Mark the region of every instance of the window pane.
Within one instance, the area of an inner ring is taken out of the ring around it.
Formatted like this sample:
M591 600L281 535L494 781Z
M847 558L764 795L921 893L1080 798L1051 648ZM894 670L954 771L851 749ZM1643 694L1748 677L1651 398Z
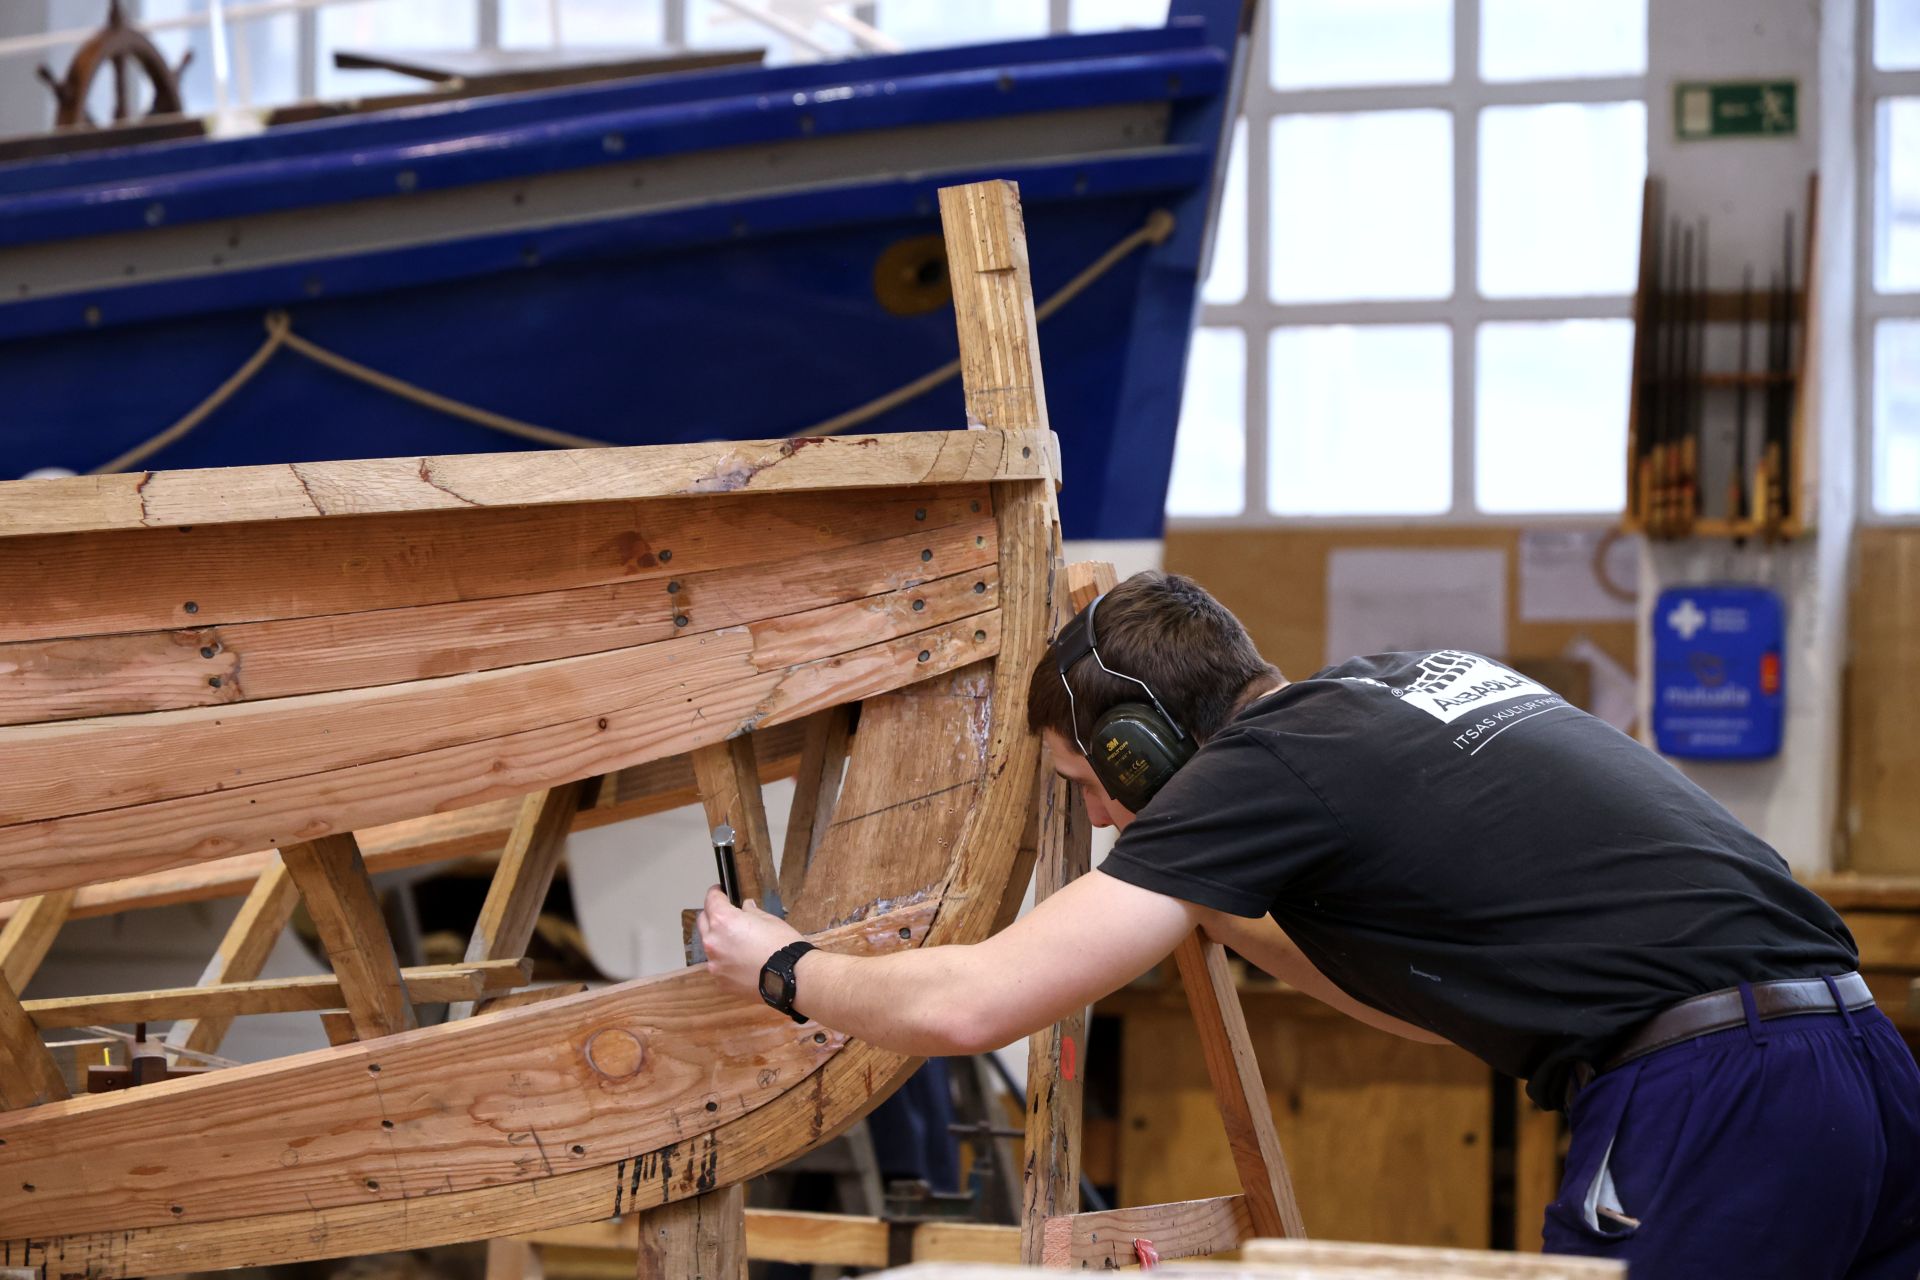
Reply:
M1920 290L1920 153L1920 98L1888 98L1880 107L1879 145L1876 153L1875 270L1876 287L1883 291Z
M475 0L370 0L319 9L318 90L326 98L424 91L429 86L420 79L382 71L340 70L333 65L334 50L343 48L357 52L472 49L478 41L478 10Z
M1245 504L1245 390L1246 344L1243 330L1200 327L1192 336L1166 510L1169 516L1228 516L1241 514Z
M1502 513L1613 512L1623 508L1625 493L1625 450L1633 324L1625 319L1533 323L1489 323L1479 328L1476 355L1476 504L1481 511Z
M292 13L227 22L229 61L228 105L276 105L293 101L298 95L298 25ZM173 67L190 47L193 55L180 79L183 104L188 114L205 114L214 111L213 55L210 29L204 25L188 28L173 28L151 33L155 44ZM140 11L142 23L207 12L208 0L147 0ZM100 83L111 81L111 75L103 75Z
M1166 25L1169 7L1169 0L1072 0L1069 10L1069 29L1075 31L1093 31L1123 28L1157 28Z
M1450 508L1452 479L1450 333L1440 325L1287 327L1272 332L1269 353L1269 503L1274 513L1286 515L1420 515L1444 513Z
M1480 116L1479 289L1487 297L1552 296L1631 293L1635 286L1639 223L1646 155L1644 103L1628 102L1487 108Z
M1481 0L1481 75L1488 81L1506 81L1644 74L1647 63L1647 0Z
M1452 0L1275 0L1269 5L1271 28L1271 80L1275 88L1290 89L1333 86L1445 82L1453 77Z
M857 51L852 36L823 22L813 22L782 7L779 13L802 27L813 44L804 45L716 0L687 0L687 43L693 47L731 49L765 49L766 63L776 65L850 56ZM822 54L815 46L828 50Z
M1043 35L1048 31L1048 0L972 0L962 5L946 0L878 0L876 27L910 48L979 43Z
M1227 304L1242 301L1246 292L1248 237L1247 139L1248 125L1244 117L1237 121L1233 131L1228 166L1215 233L1212 262L1203 289L1203 300L1208 303Z
M565 47L604 45L635 48L660 45L664 37L663 0L560 0L558 39L554 31L552 0L500 0L500 41L503 48L542 48L558 45Z
M1451 113L1435 109L1331 115L1283 115L1272 119L1270 218L1271 297L1280 302L1446 297L1453 290L1452 129Z
M1911 0L1875 0L1874 62L1883 69L1920 69L1920 5Z
M1882 514L1920 515L1920 320L1893 320L1880 323L1876 328L1874 358L1874 507Z

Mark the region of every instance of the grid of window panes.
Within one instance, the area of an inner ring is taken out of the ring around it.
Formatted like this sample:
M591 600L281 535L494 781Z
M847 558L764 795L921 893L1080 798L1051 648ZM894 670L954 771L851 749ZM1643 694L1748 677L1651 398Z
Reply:
M1870 444L1865 452L1867 508L1875 517L1920 518L1920 0L1873 0L1862 7L1869 32L1861 46L1869 52L1862 75L1870 108L1870 149L1863 158L1861 211L1866 223L1861 239L1868 257L1861 289L1863 354L1869 392L1862 397Z
M1456 518L1617 513L1625 499L1624 455L1640 198L1646 163L1646 0L1269 0L1232 162L1213 263L1193 351L1168 509L1175 519Z

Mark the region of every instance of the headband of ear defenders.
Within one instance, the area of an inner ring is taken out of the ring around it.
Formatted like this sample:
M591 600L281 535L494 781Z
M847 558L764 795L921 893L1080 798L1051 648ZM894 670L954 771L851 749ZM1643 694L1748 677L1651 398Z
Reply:
M1189 736L1174 718L1169 714L1147 682L1108 667L1099 654L1095 629L1095 618L1098 606L1105 597L1104 591L1062 628L1052 645L1057 670L1068 695L1076 745L1091 759L1092 755L1081 735L1076 701L1068 673L1081 659L1091 656L1107 674L1134 683L1142 689L1176 741L1190 744Z

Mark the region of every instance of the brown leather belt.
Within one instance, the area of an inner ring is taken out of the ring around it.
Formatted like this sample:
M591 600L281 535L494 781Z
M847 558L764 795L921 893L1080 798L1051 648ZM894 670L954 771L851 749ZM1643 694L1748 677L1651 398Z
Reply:
M1739 988L1729 988L1693 997L1665 1009L1647 1021L1595 1069L1587 1063L1578 1064L1568 1081L1567 1102L1598 1073L1608 1071L1658 1050L1702 1036L1744 1025L1747 1015ZM1798 1015L1837 1012L1834 998L1824 978L1768 981L1751 985L1757 1014L1762 1021ZM1873 1005L1872 993L1859 973L1852 972L1832 978L1848 1012Z

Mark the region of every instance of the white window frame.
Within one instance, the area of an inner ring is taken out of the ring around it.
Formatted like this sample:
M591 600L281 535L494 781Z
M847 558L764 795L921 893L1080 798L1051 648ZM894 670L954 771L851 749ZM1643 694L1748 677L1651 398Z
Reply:
M1557 524L1584 526L1614 522L1613 513L1487 513L1475 503L1477 330L1483 322L1631 319L1633 294L1488 299L1479 293L1477 252L1480 111L1486 107L1647 102L1647 76L1640 75L1525 81L1484 81L1480 75L1480 0L1453 0L1454 67L1451 81L1423 84L1281 90L1271 86L1271 6L1263 7L1256 28L1243 110L1248 122L1248 233L1246 294L1238 304L1202 304L1200 326L1240 329L1247 344L1245 401L1246 455L1244 510L1238 516L1169 516L1168 528L1295 527ZM1268 334L1289 325L1444 323L1451 333L1452 490L1449 510L1416 515L1278 515L1268 508ZM1269 293L1270 125L1275 116L1421 108L1447 110L1453 122L1454 289L1449 297L1427 300L1275 303Z
M1892 71L1876 67L1873 47L1876 0L1861 0L1858 9L1859 90L1856 101L1857 172L1855 253L1856 303L1856 522L1877 526L1920 526L1920 513L1882 513L1875 506L1875 425L1877 325L1886 319L1920 320L1920 289L1886 293L1878 289L1875 234L1881 191L1881 139L1878 126L1880 104L1889 97L1920 97L1920 69Z

